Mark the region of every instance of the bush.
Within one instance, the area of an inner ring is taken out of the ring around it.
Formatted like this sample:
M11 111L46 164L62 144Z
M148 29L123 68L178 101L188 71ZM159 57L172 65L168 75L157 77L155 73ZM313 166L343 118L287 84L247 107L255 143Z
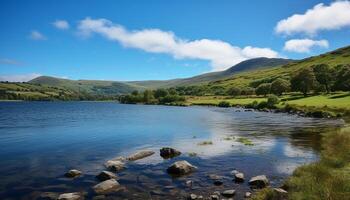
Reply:
M283 94L285 92L289 91L290 87L290 85L289 81L285 80L286 79L277 78L276 80L272 82L271 87L271 93L276 94L274 95L279 95L279 96Z
M255 91L257 95L263 95L265 96L270 93L271 88L271 84L269 83L264 83L262 84L261 84L257 87Z
M228 91L228 95L235 96L239 96L241 93L241 89L236 87L231 87Z
M226 101L221 101L220 103L219 101L218 107L230 107L230 103Z
M269 95L267 101L267 107L270 108L274 108L276 104L280 103L279 102L279 98L275 95Z

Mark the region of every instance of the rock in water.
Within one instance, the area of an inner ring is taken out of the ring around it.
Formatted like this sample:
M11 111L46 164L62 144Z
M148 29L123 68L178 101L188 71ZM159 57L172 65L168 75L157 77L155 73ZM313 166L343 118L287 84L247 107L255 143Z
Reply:
M83 173L81 171L74 169L69 170L66 174L65 172L65 175L66 177L73 178L81 175Z
M178 161L172 164L167 170L167 171L169 174L178 175L182 175L190 173L197 169L198 168L194 166L187 162L188 161L182 160L184 161Z
M224 190L226 191L222 192L222 196L227 197L233 197L234 196L236 191L234 190Z
M38 198L38 200L57 200L58 196L60 196L56 193L52 192L43 192L43 194L42 192Z
M101 181L103 181L111 179L116 179L117 177L114 173L107 171L102 171L101 173L96 176L96 178L100 180Z
M120 170L124 169L125 164L123 164L125 163L120 161L114 160L110 160L106 162L105 165L109 170L116 171L122 171Z
M244 182L244 174L242 173L237 173L234 175L235 181L236 182Z
M94 186L93 185L93 190L98 194L107 194L116 192L122 189L122 188L118 182L114 179L111 179L104 181Z
M162 147L164 148L160 149L160 156L165 159L172 158L180 155L181 153L182 152L178 151L175 149L168 147Z
M263 188L267 186L269 183L269 182L266 176L264 175L258 175L260 176L252 177L249 181L249 185L259 188Z
M138 152L137 152L134 154L133 154L127 158L128 160L133 161L138 160L152 155L156 152L149 150L143 150Z
M66 193L59 195L58 200L83 200L84 198L82 194L77 192L73 193Z
M252 194L251 192L246 192L244 196L246 198L250 198Z
M196 200L197 199L197 195L195 194L190 194L188 198L190 200Z

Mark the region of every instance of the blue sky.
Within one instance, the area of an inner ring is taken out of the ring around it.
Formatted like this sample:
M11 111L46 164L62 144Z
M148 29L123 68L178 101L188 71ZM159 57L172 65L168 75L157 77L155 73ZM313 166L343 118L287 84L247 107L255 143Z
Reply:
M350 1L317 1L313 0L303 1L288 0L260 1L191 1L185 0L181 1L101 1L63 0L59 1L41 0L26 1L22 0L2 0L0 4L0 80L21 81L40 75L46 75L76 79L120 80L160 80L193 76L206 72L223 70L243 60L261 56L272 57L283 57L298 59L326 52L350 44Z

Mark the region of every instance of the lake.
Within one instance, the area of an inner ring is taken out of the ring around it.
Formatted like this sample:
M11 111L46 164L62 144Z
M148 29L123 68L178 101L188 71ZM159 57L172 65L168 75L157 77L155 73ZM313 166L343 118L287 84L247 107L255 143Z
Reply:
M91 187L98 183L95 176L104 169L104 162L117 156L127 156L139 150L148 149L156 151L154 155L128 164L126 169L118 174L118 182L127 188L111 197L118 199L181 199L191 193L206 195L227 189L236 189L237 193L235 199L242 199L245 192L250 190L247 181L253 176L264 174L269 178L272 186L280 186L285 178L292 173L297 166L317 160L320 148L321 134L341 126L343 122L339 120L307 118L280 113L251 112L242 109L209 107L181 107L142 105L125 105L112 102L0 102L0 199L36 199L43 192L55 192L59 193L84 191L88 200L94 197ZM166 173L167 167L177 160L185 160L198 167L197 171L186 176L174 178ZM172 159L164 160L159 155L160 147L172 147L181 151L181 155ZM233 182L230 172L235 169L245 173L246 181L240 184ZM65 178L64 173L73 168L83 171L83 176L73 179ZM207 177L211 174L223 176L223 185L217 186ZM249 138L254 145L245 145L237 141L239 137ZM186 187L185 180L194 180L193 189ZM204 141L212 141L213 145L197 145Z

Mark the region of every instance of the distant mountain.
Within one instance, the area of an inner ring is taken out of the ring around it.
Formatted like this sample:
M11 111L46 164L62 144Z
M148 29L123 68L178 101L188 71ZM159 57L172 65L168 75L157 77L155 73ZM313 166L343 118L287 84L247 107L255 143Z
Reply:
M124 94L129 93L135 90L144 90L145 88L141 86L137 86L129 83L120 82L116 81L111 81L89 80L72 80L66 79L47 76L42 76L35 78L28 82L34 84L39 84L48 86L64 88L78 92L85 92L91 94L100 94L107 95Z
M190 77L191 78L176 79L161 81L149 80L151 81L132 81L127 83L129 83L150 88L155 88L181 86L195 85L209 82L226 78L238 73L247 71L261 69L274 67L287 64L294 61L293 60L280 58L268 58L262 57L260 58L256 58L244 61L237 64L224 71L207 73L201 75Z

